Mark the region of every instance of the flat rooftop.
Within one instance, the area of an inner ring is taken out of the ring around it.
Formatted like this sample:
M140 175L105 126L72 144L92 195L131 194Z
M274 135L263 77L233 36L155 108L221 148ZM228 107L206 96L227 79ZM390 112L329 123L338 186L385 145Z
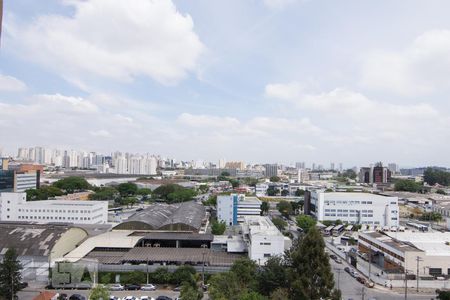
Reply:
M41 200L39 201L28 201L23 204L24 205L30 206L34 206L38 207L43 205L60 206L71 206L88 207L92 207L101 204L103 204L108 201L95 201L73 200Z
M386 234L395 239L399 241L410 243L420 250L424 251L426 255L437 256L450 256L450 232L408 232L386 232Z
M408 243L397 240L385 234L379 232L373 231L368 231L366 232L360 233L360 235L367 235L373 239L375 239L401 252L412 251L416 252L421 250L417 248L413 245Z

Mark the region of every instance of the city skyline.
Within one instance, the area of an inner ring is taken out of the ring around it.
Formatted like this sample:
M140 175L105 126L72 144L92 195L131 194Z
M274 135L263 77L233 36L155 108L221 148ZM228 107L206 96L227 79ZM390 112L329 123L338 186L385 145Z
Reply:
M323 162L326 166L332 161L349 166L360 166L372 161L396 162L403 166L450 165L447 155L450 147L445 141L450 137L450 105L444 96L450 88L448 69L450 37L450 21L445 14L450 2L434 1L434 5L417 1L408 1L408 5L383 1L374 4L351 1L333 4L318 0L196 2L135 0L115 3L105 0L75 1L43 1L17 0L4 3L0 76L0 145L8 155L23 145L43 144L50 147L84 149L88 147L101 152L117 149L128 152L150 152L183 159L214 161L220 158L258 162Z

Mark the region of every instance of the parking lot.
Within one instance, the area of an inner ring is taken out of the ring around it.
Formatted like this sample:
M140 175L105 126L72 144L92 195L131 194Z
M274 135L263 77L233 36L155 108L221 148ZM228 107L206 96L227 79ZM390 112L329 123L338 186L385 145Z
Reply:
M145 296L152 297L156 299L159 296L168 296L174 300L179 297L179 293L171 290L159 289L155 291L112 291L109 293L113 296L123 298L129 296L133 296L139 299L140 297ZM35 290L26 290L19 292L18 297L19 295L19 300L32 300L35 296L39 295L39 292ZM70 296L74 294L79 294L86 297L86 300L89 294L90 290L50 290L58 293L62 293L66 294Z

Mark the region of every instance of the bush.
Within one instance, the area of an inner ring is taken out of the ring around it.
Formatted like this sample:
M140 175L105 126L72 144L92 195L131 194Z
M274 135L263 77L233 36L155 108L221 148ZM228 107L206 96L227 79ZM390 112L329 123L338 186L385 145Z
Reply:
M123 274L121 277L121 283L126 284L141 284L146 283L146 273L139 271L132 271L134 272L127 273L123 273Z
M155 272L151 273L151 277L153 281L153 282L157 283L164 284L171 282L172 282L172 275L168 270L166 267L160 267L155 270Z

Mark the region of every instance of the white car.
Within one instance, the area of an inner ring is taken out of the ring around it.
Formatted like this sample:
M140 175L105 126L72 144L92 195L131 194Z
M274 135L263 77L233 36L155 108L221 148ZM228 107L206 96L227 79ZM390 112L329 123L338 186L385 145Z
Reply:
M156 300L152 297L146 296L142 296L141 295L140 300Z
M122 299L124 300L137 300L137 298L133 296L128 296L124 298Z
M120 284L113 284L109 286L109 290L114 291L122 291L124 290L124 286Z
M152 291L156 290L156 286L152 284L145 284L141 286L141 290L146 291Z

